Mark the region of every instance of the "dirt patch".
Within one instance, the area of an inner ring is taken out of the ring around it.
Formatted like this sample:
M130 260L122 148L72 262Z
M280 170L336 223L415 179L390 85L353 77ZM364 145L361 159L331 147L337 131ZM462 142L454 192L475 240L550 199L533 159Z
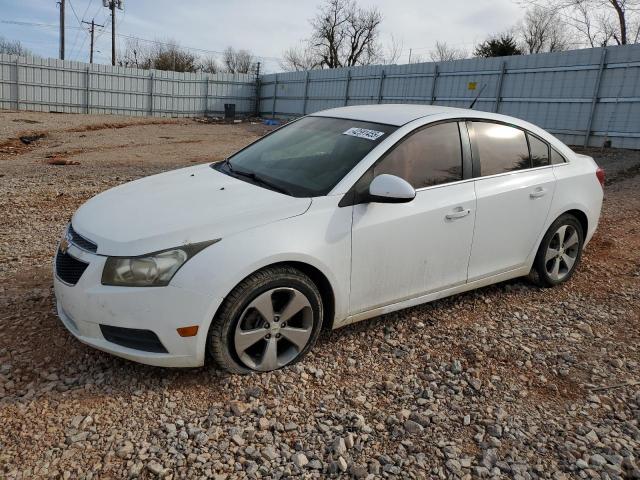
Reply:
M13 119L12 122L17 123L34 124L38 124L43 122L41 122L36 120L28 119Z
M17 138L0 141L0 161L5 157L20 155L34 147L38 141L46 137L45 133L38 132L36 133L24 133Z
M63 131L71 133L85 132L89 132L110 129L120 129L134 127L142 125L163 125L176 124L175 120L148 120L142 123L138 122L133 123L129 122L114 122L99 124L95 124L72 128Z

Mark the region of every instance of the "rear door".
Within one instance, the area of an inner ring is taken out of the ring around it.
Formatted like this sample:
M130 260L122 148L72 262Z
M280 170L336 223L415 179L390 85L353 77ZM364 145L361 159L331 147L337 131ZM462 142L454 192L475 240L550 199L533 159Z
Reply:
M469 266L469 281L497 274L522 267L541 236L550 208L555 188L555 177L549 161L549 145L521 129L499 123L475 121L468 123L474 158L475 189L477 200L477 209L475 230Z
M406 180L416 188L416 198L410 202L399 204L369 203L355 204L353 212L352 241L352 265L350 313L354 314L460 284L465 282L473 232L475 212L475 194L470 168L470 152L466 127L463 122L466 149L463 153L458 122L448 122L426 127L411 134L394 147L357 183L356 190L364 193L374 177L381 174L393 174ZM463 164L467 165L463 174Z

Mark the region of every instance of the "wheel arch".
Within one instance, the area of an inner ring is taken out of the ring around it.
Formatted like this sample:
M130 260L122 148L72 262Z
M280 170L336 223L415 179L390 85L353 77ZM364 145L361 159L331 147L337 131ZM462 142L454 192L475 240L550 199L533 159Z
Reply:
M574 216L580 223L583 230L583 235L585 238L588 232L589 222L586 213L581 210L577 209L572 209L565 212L560 215L558 215L554 221L562 215L567 214Z
M324 314L323 323L323 329L332 329L335 318L335 295L333 287L327 276L317 267L303 261L295 260L284 260L267 264L253 271L238 281L229 291L216 310L213 318L215 318L229 295L237 286L249 277L259 272L270 268L286 266L294 268L300 271L309 277L317 287L320 293L323 303Z
M587 238L589 223L587 214L579 207L574 206L567 210L561 211L548 218L547 222L548 222L537 241L534 248L528 258L527 263L531 269L532 268L536 255L539 250L545 235L552 224L563 215L568 214L574 216L578 221L583 229L583 235L585 239Z

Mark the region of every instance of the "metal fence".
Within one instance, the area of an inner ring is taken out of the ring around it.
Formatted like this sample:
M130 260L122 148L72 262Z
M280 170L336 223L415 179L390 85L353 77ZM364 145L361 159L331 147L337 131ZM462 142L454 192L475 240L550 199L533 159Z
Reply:
M601 146L606 139L611 140L613 146L625 148L640 148L640 44L522 56L482 59L478 58L447 62L383 66L358 67L347 69L272 74L261 77L260 113L267 116L292 117L339 106L384 103L410 103L433 104L466 108L480 92L475 109L497 112L528 120L555 134L568 144Z
M223 112L225 103L234 103L238 114L254 114L256 107L256 83L254 74L218 74L184 73L140 69L38 58L0 55L0 108L49 112L185 117L219 114Z
M0 108L8 109L81 113L188 117L221 114L225 103L235 103L237 114L244 115L259 111L262 116L294 117L337 106L383 103L417 103L467 107L479 93L476 109L498 112L525 119L550 131L569 144L600 146L608 139L617 147L640 149L640 44L534 55L483 59L476 58L449 62L360 67L346 69L283 73L264 75L256 82L255 76L247 74L198 74L135 69L57 60L0 55Z

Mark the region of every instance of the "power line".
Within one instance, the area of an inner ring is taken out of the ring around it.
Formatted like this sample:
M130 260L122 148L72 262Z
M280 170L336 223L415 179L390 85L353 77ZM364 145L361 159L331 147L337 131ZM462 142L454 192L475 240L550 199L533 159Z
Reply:
M76 19L80 27L82 27L82 23L87 10L91 3L89 3L81 20L78 15L76 10L71 0L67 0ZM81 31L77 30L74 39L72 47L70 51L69 59L73 58L74 54L77 44L79 35ZM85 36L75 56L79 58L82 50L88 38ZM82 28L82 31L86 33L86 29Z
M86 17L86 15L90 7L93 2L93 0L90 0L86 7L84 12L82 16L82 21L84 21Z
M18 21L12 20L0 20L0 23L47 28L58 28L58 25L42 23ZM173 46L173 44L156 40L152 40L128 34L116 33L117 37L132 39L148 43L166 46ZM180 48L205 53L219 55L223 55L224 51L217 51L187 46L180 44ZM260 59L276 61L281 61L282 57L277 57L254 55L256 58ZM84 27L66 26L65 29L80 29L84 30Z
M85 23L89 24L85 20L87 13L93 2L93 0L90 0L87 4L87 5L85 9L81 18L81 23ZM82 52L87 39L87 37L84 37L83 41L78 51L78 58L81 58ZM94 32L92 28L91 33L91 38L92 44L94 39L93 38ZM89 62L92 63L94 62Z
M67 0L76 19L81 26L81 21L77 14L75 9L71 1L72 0Z

